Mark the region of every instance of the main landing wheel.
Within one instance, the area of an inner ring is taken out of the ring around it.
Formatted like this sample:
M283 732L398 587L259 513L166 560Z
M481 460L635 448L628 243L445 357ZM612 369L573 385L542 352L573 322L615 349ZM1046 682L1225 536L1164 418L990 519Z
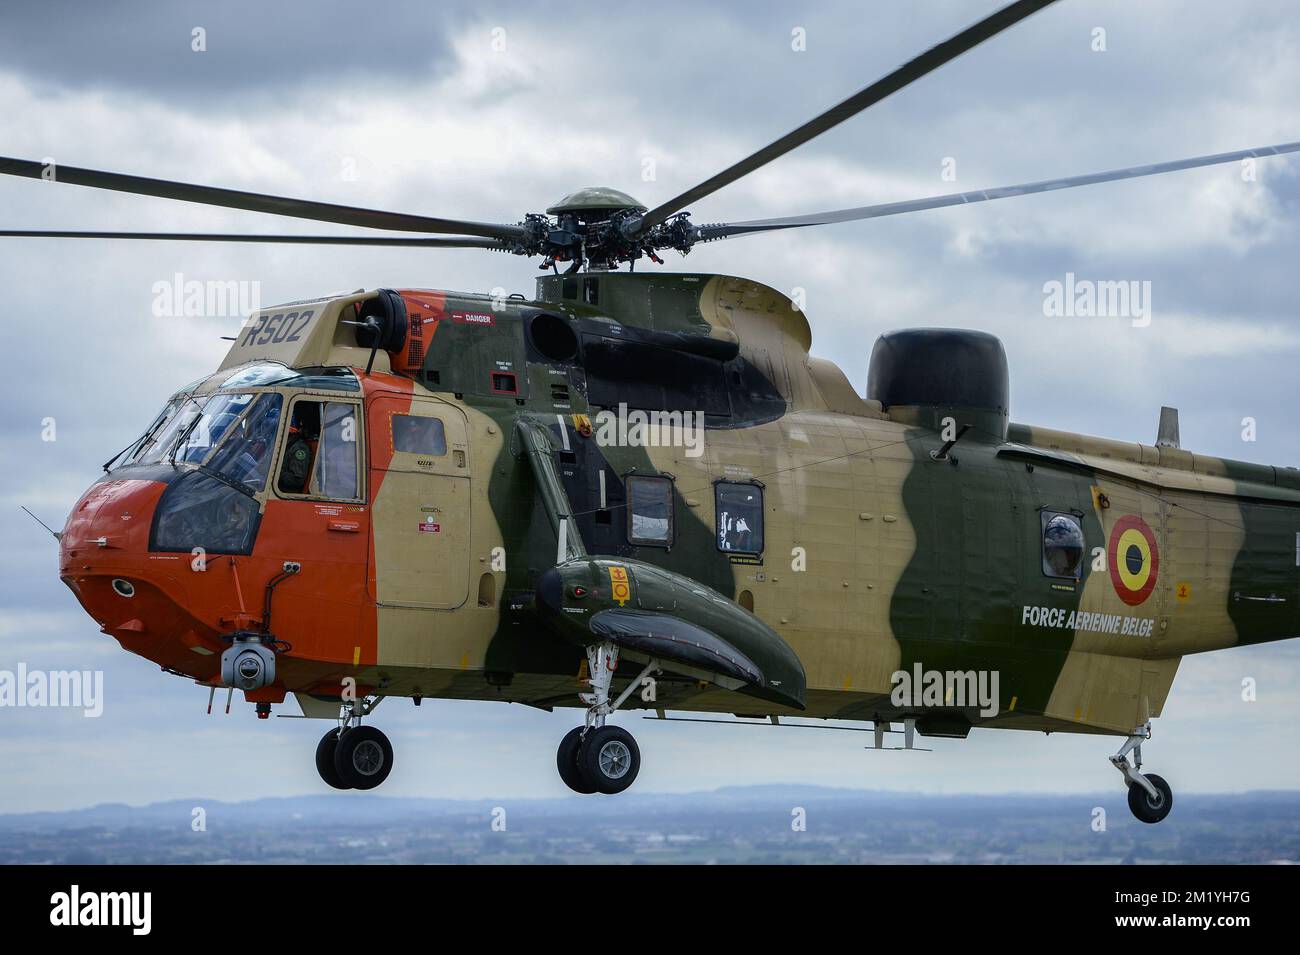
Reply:
M630 733L618 727L606 726L584 730L583 726L571 730L562 740L557 751L557 766L561 778L570 789L581 794L603 793L614 794L624 791L633 783L639 771L640 761L639 748Z
M589 730L578 751L577 758L578 770L584 780L601 793L614 794L624 791L631 785L639 772L640 758L639 749L632 735L618 726L604 726Z
M557 752L557 767L562 781L572 790L580 794L592 794L596 792L595 786L585 778L579 769L577 760L582 740L583 727L576 727L567 733L560 742Z
M318 744L315 757L316 767L322 780L331 787L342 790L350 788L335 768L335 755L339 738L339 732L336 728L328 731Z
M1144 778L1154 786L1158 795L1154 797L1140 785L1130 784L1128 790L1128 804L1134 816L1143 823L1154 824L1163 820L1169 813L1172 807L1173 797L1171 787L1161 776L1154 774L1145 774Z
M373 726L355 726L345 731L336 744L334 756L334 769L347 788L370 790L380 785L389 775L393 762L393 748L386 735Z

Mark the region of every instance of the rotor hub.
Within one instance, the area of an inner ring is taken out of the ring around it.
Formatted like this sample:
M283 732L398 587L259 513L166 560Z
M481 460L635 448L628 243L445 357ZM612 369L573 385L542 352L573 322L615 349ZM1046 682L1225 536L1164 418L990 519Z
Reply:
M585 187L565 196L546 210L546 215L530 214L521 222L527 236L508 250L519 254L544 256L541 269L555 269L558 262L571 262L570 272L580 268L611 269L624 262L631 263L645 255L657 263L663 262L655 253L660 249L673 248L685 255L695 240L694 230L683 212L642 233L639 229L646 207L629 194L610 187Z

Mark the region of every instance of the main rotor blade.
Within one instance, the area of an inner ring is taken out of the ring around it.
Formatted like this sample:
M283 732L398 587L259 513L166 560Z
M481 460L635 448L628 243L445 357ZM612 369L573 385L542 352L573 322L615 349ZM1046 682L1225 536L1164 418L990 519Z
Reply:
M704 241L760 232L852 221L1064 189L1106 182L1136 178L1254 158L1261 158L1300 151L1300 141L1114 170L990 189L950 194L941 196L802 215L701 226L697 227L697 237Z
M187 233L35 230L0 230L1 237L146 240L167 241L200 241L254 243L401 247L473 248L505 250L507 246L501 240L475 237L400 237L289 235L254 235L207 233Z
M465 234L516 241L524 236L524 230L516 225L471 222L381 211L190 184L60 165L49 166L33 161L0 157L0 174L54 181L96 188L310 220L396 231Z
M638 234L643 234L686 206L759 168L841 123L1057 0L1017 0L943 42L926 51L886 76L782 137L707 180L647 212L638 223Z

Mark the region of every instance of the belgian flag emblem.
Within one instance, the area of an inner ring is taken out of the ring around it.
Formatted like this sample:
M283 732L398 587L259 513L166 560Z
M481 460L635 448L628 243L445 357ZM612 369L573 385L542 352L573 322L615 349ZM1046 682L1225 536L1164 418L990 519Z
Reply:
M1135 606L1145 602L1155 588L1159 571L1159 553L1156 538L1150 527L1137 515L1126 515L1117 520L1110 534L1108 550L1109 573L1116 593L1125 604Z

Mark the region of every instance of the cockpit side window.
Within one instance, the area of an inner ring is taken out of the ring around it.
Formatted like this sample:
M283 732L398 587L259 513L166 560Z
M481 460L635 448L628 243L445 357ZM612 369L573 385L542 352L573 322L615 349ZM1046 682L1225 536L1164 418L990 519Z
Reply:
M293 403L276 485L280 495L321 497L339 500L359 500L361 496L360 478L359 405L348 401L328 401L299 398Z
M354 500L361 498L359 475L359 406L349 402L327 402L323 408L321 438L317 453L314 485L316 493L323 497Z

